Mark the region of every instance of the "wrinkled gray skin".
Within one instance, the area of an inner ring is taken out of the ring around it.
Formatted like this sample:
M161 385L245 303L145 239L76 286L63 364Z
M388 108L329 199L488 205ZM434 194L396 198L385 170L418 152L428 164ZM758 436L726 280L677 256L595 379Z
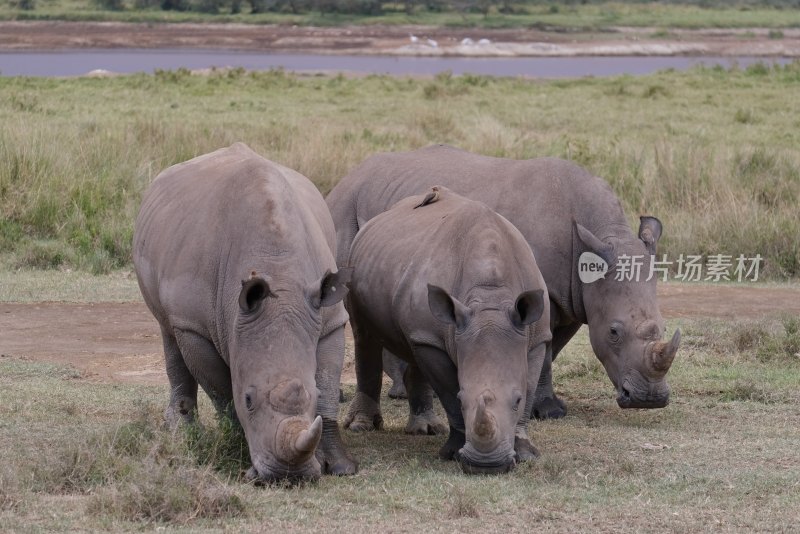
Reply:
M365 225L354 240L348 263L355 269L346 302L354 332L358 388L345 424L355 431L381 427L379 400L382 371L382 352L385 347L408 363L406 372L410 409L409 434L445 430L432 411L431 384L447 412L450 436L440 452L441 458L458 460L466 473L508 472L517 462L533 458L537 452L528 439L527 428L538 378L551 339L546 289L532 252L521 234L506 220L481 203L468 200L442 188L436 202L414 209L426 195L409 197Z
M261 482L285 478L315 478L324 473L353 474L358 467L343 447L336 423L340 377L344 353L344 325L348 318L342 303L350 270L329 273L335 268L333 226L324 202L315 187L302 175L264 159L241 143L171 167L160 174L146 193L135 226L133 259L143 298L161 326L171 397L165 415L170 426L195 417L198 383L222 411L233 406L245 432L253 466L248 476Z
M341 180L326 199L337 229L338 265L345 265L348 248L359 228L402 198L439 184L467 197L483 202L513 223L521 232L533 250L549 292L551 326L553 333L552 352L547 354L539 384L533 413L537 418L562 417L567 413L564 404L553 392L551 362L582 325L588 323L591 345L617 391L617 404L623 408L658 408L668 404L669 390L665 377L681 341L678 330L669 342L661 341L665 328L656 297L656 277L646 283L651 259L662 231L661 223L654 217L642 217L638 235L632 232L618 199L606 182L573 163L553 158L517 160L486 157L447 146L439 145L405 153L386 153L372 156ZM578 277L578 259L584 251L594 252L610 262L610 275L591 284L583 284ZM615 260L623 254L644 256L641 282L615 281Z

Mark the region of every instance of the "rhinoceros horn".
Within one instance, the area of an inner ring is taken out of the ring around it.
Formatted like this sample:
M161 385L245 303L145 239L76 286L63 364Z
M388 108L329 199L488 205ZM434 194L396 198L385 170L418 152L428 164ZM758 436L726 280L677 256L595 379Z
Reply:
M478 397L478 400L474 424L474 430L476 435L483 438L489 439L494 435L496 428L496 424L493 417L488 412L486 408L487 393L485 392Z
M660 373L666 373L669 369L673 361L679 347L681 339L680 329L677 329L669 342L656 342L652 347L650 361L653 370Z
M299 432L293 446L301 455L313 452L316 448L320 440L322 432L322 420L319 414L308 428Z

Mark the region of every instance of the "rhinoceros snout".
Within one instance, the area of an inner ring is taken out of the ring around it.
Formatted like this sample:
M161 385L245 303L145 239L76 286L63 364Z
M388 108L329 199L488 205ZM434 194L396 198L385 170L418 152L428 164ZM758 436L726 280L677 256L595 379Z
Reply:
M506 473L512 470L516 465L515 453L513 448L504 442L502 443L492 451L488 453L478 451L471 443L467 442L464 447L459 450L458 455L458 459L463 472L467 474L497 474Z
M278 483L298 484L304 482L317 481L321 476L321 470L318 463L315 465L310 464L299 468L290 468L289 466L267 465L262 462L257 462L260 467L251 466L245 475L246 480L256 485L264 485Z
M624 386L620 388L617 398L618 407L625 409L629 408L650 409L663 408L669 404L669 389L664 383L663 389L658 388L656 392L650 392L652 391L632 393L628 387Z

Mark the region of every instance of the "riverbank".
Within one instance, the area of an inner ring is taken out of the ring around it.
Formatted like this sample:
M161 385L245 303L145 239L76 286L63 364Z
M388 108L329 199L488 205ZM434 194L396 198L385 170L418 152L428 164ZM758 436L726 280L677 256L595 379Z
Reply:
M601 32L558 32L533 29L447 28L442 27L357 25L336 27L285 26L279 25L170 23L150 24L110 22L15 22L0 22L0 51L98 49L209 49L238 51L260 51L272 53L370 55L443 57L566 57L589 56L713 56L800 57L800 29L784 29L776 39L776 33L765 29L693 30L672 30L668 32L654 28L620 27Z

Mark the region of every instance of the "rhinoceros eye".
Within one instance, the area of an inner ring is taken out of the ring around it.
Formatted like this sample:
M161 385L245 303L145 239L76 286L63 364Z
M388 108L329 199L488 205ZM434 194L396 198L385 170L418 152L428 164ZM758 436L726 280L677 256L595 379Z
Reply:
M609 333L609 337L610 341L615 343L620 340L622 334L622 330L621 326L615 323L610 326Z
M522 394L518 392L515 392L512 402L512 410L514 411L518 411L522 398Z
M246 407L248 411L252 411L253 407L252 399L252 395L250 393L246 393L245 396L245 401Z

